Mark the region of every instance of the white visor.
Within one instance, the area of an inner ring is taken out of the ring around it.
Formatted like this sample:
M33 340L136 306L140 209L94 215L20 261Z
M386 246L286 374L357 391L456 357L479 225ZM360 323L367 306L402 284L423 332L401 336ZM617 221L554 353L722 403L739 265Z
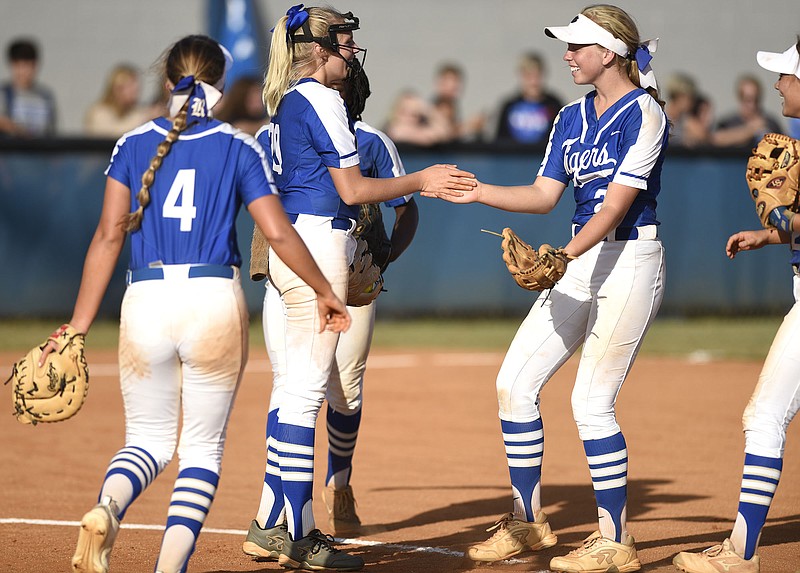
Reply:
M627 57L629 51L627 45L621 40L586 16L579 14L571 22L568 26L556 27L547 27L543 30L547 36L558 39L567 43L582 45L597 44L610 50L621 57Z
M792 75L800 78L800 55L795 45L793 45L782 53L777 53L761 51L757 52L757 62L764 69L781 74Z

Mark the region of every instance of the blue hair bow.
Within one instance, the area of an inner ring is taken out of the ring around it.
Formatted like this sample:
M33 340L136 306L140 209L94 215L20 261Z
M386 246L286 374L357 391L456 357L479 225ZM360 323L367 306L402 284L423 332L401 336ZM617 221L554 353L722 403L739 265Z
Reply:
M635 57L639 71L643 71L646 69L653 57L650 52L647 45L643 44L637 48L635 53Z
M286 25L286 33L287 43L290 43L292 39L292 34L304 24L306 23L309 18L309 12L303 7L303 3L290 7L286 14L287 18Z

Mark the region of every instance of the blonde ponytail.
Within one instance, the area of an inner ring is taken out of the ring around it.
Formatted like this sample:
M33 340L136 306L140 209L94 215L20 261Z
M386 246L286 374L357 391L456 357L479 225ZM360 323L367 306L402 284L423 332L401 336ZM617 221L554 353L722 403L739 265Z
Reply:
M265 76L262 99L269 116L274 116L285 93L302 79L313 74L319 64L314 60L314 42L295 42L291 40L286 28L288 16L282 16L274 27L270 48L268 68ZM329 25L344 22L344 17L338 12L329 8L310 7L305 10L309 13L308 24L313 37L327 37Z

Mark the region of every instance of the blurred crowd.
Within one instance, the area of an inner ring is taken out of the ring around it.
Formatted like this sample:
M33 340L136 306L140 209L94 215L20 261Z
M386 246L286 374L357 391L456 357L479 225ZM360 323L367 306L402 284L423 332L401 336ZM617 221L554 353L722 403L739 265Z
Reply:
M382 128L395 142L423 146L478 141L539 145L546 141L557 113L566 102L547 87L545 62L537 52L521 54L516 66L517 84L513 92L491 111L464 117L460 108L467 81L461 65L448 62L441 64L435 73L431 95L427 97L413 89L404 89L398 95ZM684 73L675 73L662 84L661 93L666 102L666 112L671 122L670 145L688 147L750 147L768 132L784 133L800 139L800 120L777 118L764 111L762 104L764 87L755 76L744 74L735 80L737 109L718 115L713 102L699 89L696 80ZM35 40L20 38L9 43L5 52L9 78L0 85L0 137L36 137L51 136L57 133L56 100L52 91L38 82L40 55ZM148 120L164 114L168 93L161 91L153 101L143 103L141 92L141 71L134 66L122 63L109 70L98 99L87 107L84 119L84 134L89 137L116 138ZM253 135L268 120L262 101L262 77L244 75L228 87L220 105L215 111L217 117Z

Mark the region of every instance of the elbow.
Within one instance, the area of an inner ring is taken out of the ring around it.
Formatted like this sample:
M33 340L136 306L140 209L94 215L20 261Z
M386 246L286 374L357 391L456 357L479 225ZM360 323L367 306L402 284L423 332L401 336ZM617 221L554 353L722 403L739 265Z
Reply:
M349 187L341 190L337 190L342 201L349 206L360 205L363 201L364 203L363 199L355 189Z

